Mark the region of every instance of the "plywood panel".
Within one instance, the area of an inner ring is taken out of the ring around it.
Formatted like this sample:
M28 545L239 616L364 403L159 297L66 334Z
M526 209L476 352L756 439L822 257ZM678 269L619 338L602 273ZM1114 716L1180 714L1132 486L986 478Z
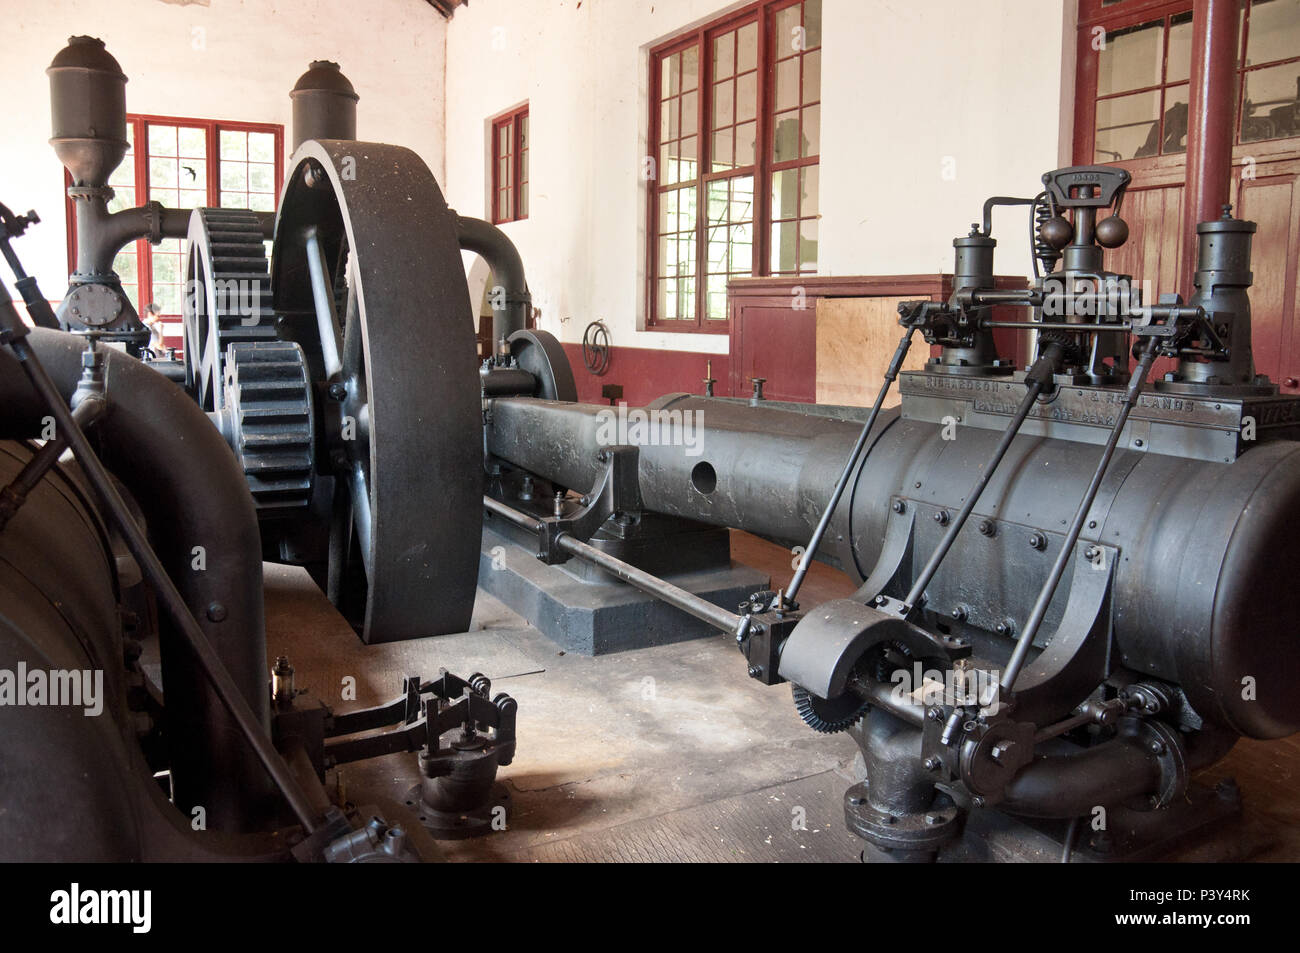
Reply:
M816 399L818 403L868 407L874 402L887 368L903 332L898 323L897 305L906 297L866 297L862 298L821 298L816 304ZM918 334L903 367L908 370L922 369L929 355L929 349ZM898 403L896 385L885 405L892 406Z

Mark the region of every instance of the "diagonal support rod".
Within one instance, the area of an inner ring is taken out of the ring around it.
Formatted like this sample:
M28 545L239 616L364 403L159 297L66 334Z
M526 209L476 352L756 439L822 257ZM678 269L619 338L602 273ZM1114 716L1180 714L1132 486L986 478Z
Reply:
M914 607L955 542L958 535L973 511L996 469L1004 457L1047 382L1060 366L1064 352L1062 346L1053 342L1045 347L1041 356L1025 377L1026 393L988 462L967 497L966 502L923 568L904 600L905 606Z
M911 325L899 342L892 359L885 373L884 380L865 423L806 548L799 561L799 565L784 594L782 602L786 605L794 605L797 595L837 507L858 464L866 449L870 434L874 427L888 392L901 369L916 329L916 325Z
M1071 523L1061 549L1014 648L1000 682L1002 692L1010 692L1024 663L1031 644L1044 619L1049 605L1071 559L1085 520L1095 500L1106 472L1112 460L1130 413L1139 398L1141 388L1152 366L1158 349L1153 341L1143 351L1135 372L1129 382L1124 398L1096 469Z

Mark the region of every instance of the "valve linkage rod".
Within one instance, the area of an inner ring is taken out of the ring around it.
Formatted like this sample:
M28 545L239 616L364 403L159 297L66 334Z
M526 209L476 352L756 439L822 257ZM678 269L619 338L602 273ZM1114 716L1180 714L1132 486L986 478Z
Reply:
M918 576L903 602L909 612L916 605L944 559L954 544L959 533L970 516L991 479L994 472L1004 457L1039 396L1050 382L1063 360L1064 348L1060 343L1053 341L1045 345L1040 356L1025 377L1026 393L988 462L967 496L966 501Z
M1126 388L1125 395L1095 471L1073 518L1060 551L1030 613L1024 628L1020 634L1000 681L1000 691L1010 693L1021 669L1033 640L1043 621L1050 603L1071 559L1085 520L1099 492L1102 481L1116 450L1122 433L1159 349L1154 339L1143 350L1136 370Z

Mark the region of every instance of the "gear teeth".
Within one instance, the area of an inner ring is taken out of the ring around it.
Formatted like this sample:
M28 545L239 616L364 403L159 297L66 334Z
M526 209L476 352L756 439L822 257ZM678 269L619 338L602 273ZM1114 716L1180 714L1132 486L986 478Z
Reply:
M800 686L792 684L792 695L796 710L804 722L816 732L828 734L842 732L856 724L870 705L851 695L829 701L819 698Z
M313 481L314 423L311 400L311 386L302 349L291 341L230 343L225 360L225 399L235 437L235 448L257 508L263 513L304 508L309 504Z

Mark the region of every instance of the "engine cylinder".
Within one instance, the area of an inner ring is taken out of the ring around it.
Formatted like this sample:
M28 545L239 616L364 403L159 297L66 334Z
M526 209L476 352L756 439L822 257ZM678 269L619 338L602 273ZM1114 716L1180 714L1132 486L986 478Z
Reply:
M1110 621L1120 656L1113 664L1181 685L1200 718L1250 737L1279 738L1300 729L1299 655L1293 647L1300 611L1285 597L1287 568L1300 563L1300 543L1289 528L1300 523L1300 443L1276 439L1251 448L1230 464L1126 449L1118 451L1090 513L1079 547L1097 544L1115 555ZM488 449L503 459L582 492L594 486L599 473L598 448L611 443L641 443L639 473L643 503L652 510L756 533L787 545L806 543L861 425L853 421L747 406L726 400L672 394L649 409L698 414L694 446L624 424L614 409L514 398L496 400ZM944 617L957 609L991 634L1002 618L1025 620L1103 451L1098 444L1025 433L1015 439L952 551L927 589L927 607ZM928 554L944 530L939 514L957 512L1002 431L962 426L960 439L944 439L944 425L905 417L895 410L882 414L863 463L834 515L819 557L861 579L870 574L884 552L892 520L917 518L916 551ZM1069 599L1069 576L1055 593L1039 643L1050 637ZM707 466L710 480L695 478Z

